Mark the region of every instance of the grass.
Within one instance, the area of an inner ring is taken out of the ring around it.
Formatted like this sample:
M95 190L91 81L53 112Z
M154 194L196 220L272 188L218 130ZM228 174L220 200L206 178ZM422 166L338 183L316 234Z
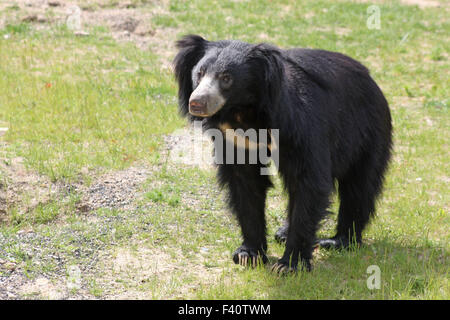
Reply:
M139 298L258 299L449 299L449 224L449 81L449 23L445 9L401 5L397 2L381 5L381 30L370 30L366 26L368 4L343 1L256 1L234 2L196 1L169 1L166 11L153 17L152 24L157 28L176 28L179 34L198 33L209 39L233 38L253 42L267 41L283 47L313 47L343 52L365 63L383 90L391 106L394 125L395 154L388 174L383 198L378 203L377 218L365 233L366 245L359 250L344 252L318 250L315 254L313 272L281 277L272 274L265 268L246 270L232 264L231 254L241 241L237 223L224 206L223 197L215 183L214 172L180 165L166 165L163 136L186 124L177 114L175 83L171 71L161 67L157 56L149 50L140 50L130 43L119 43L112 39L105 28L92 28L88 37L77 37L60 25L38 31L33 25L25 23L10 24L0 31L0 121L10 129L3 137L8 154L22 157L29 168L49 177L55 183L88 182L98 174L125 168L139 161L159 168L141 188L136 210L99 209L83 214L75 209L81 195L75 192L71 197L55 197L22 215L13 208L7 212L8 222L0 224L0 259L14 262L25 276L31 280L41 276L57 279L71 265L81 266L83 287L88 297L119 297L126 293ZM285 200L280 181L275 179L276 188L270 191L267 213L270 263L282 255L283 247L275 243L273 235L285 215ZM381 271L381 289L367 289L367 267L378 265ZM319 235L331 235L334 228L335 214L325 221ZM0 268L0 277L8 277L10 272ZM70 294L75 297L84 290L73 290ZM146 6L146 1L133 1L139 6ZM30 237L22 231L32 229Z
M0 42L0 56L3 60L0 87L7 88L0 98L1 109L0 117L10 125L9 140L17 154L24 157L29 165L38 169L40 173L48 175L54 180L75 178L82 168L121 168L142 157L149 159L156 156L159 136L172 131L182 124L175 110L174 85L170 71L162 72L154 68L157 59L150 53L138 50L131 45L118 45L110 39L98 42L96 33L85 39L77 39L63 28L58 28L49 33L35 33L25 24L7 28L1 35L12 33L12 40Z

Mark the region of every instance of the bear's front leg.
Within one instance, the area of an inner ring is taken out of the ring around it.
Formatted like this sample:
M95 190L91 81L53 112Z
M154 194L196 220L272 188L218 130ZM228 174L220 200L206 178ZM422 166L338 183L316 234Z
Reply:
M272 267L272 271L279 273L294 272L299 269L309 271L311 270L311 264L312 254L315 243L315 237L320 221L327 212L326 210L329 205L329 196L332 190L331 177L315 177L311 174L315 172L311 170L300 177L290 176L283 176L289 195L287 233L286 244L284 253L281 259Z
M267 246L266 236L265 205L267 191L272 185L268 176L260 174L261 165L239 164L224 164L219 165L218 176L219 183L228 188L228 205L237 218L242 231L243 241L242 245L233 253L233 260L236 264L240 264L246 266L256 266L260 260L264 264L268 261L266 256Z

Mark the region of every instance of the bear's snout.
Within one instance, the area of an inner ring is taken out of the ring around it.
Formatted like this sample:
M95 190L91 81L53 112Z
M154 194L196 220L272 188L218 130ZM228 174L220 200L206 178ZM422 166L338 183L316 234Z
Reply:
M217 79L213 77L209 76L205 76L200 82L199 84L192 93L189 100L189 113L195 116L204 117L209 117L213 115L221 109L224 105L226 101L221 92L219 86Z
M207 100L205 96L204 96L193 99L191 99L189 103L189 111L192 115L201 116L207 115Z

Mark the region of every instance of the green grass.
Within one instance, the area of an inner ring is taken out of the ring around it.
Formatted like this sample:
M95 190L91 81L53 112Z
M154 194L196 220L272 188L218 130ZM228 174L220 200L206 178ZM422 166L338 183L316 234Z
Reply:
M66 198L54 197L24 215L12 209L7 213L9 221L0 225L0 258L16 263L30 280L42 274L50 278L72 264L83 266L83 284L93 297L110 297L117 293L129 292L151 298L246 299L449 299L450 204L449 109L449 21L445 9L401 5L397 2L381 5L381 30L370 30L366 26L368 4L342 1L232 1L191 1L171 1L165 13L156 14L151 22L157 28L176 28L179 36L186 33L197 33L213 40L231 38L254 42L266 41L284 47L313 47L343 52L363 62L380 85L389 101L393 117L395 150L382 199L378 203L377 217L365 233L366 244L359 250L344 252L318 250L315 254L313 272L279 277L262 267L247 271L232 264L231 254L241 241L237 223L225 207L222 194L216 187L214 172L179 165L167 167L163 152L163 136L186 124L177 114L176 86L171 71L161 67L157 56L150 51L137 49L133 44L115 42L104 28L92 28L88 37L75 37L62 26L40 31L25 23L8 25L0 31L0 122L10 130L1 139L7 142L8 153L23 157L28 167L50 177L56 184L95 179L90 174L114 171L140 161L159 168L141 188L142 196L135 211L104 209L81 213L76 210L79 194ZM267 214L270 263L282 255L283 247L273 241L273 234L284 219L286 197L283 193L280 181L275 179L276 188L271 190ZM121 250L133 252L141 267L128 272L113 273L111 265ZM381 290L368 290L366 268L375 264L381 269ZM325 220L319 236L331 235L335 225L334 215ZM32 228L34 236L24 239L19 230ZM154 257L159 257L163 266L148 264ZM146 6L146 1L133 1L139 6ZM0 276L9 276L1 268ZM151 273L153 267L163 271Z
M0 32L0 36L12 33L12 39L0 41L1 76L0 87L6 89L0 97L0 118L9 125L8 141L12 142L10 147L41 173L48 175L54 180L62 179L73 180L82 168L121 168L138 159L158 158L157 148L160 135L171 132L182 123L176 111L172 73L154 68L157 59L150 53L138 50L132 45L119 45L108 39L98 42L96 33L84 39L78 39L62 28L56 29L49 33L28 32L29 26L22 24Z

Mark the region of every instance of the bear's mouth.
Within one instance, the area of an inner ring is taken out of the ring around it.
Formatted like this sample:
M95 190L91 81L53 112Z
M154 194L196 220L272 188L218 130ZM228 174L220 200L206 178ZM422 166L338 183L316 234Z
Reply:
M207 109L205 105L201 105L191 104L189 106L189 113L195 116L200 116L204 117L208 116L207 111Z

